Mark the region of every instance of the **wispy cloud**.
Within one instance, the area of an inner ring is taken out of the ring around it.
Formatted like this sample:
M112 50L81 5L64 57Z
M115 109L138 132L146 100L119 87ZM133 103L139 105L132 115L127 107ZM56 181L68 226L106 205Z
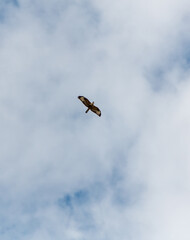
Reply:
M189 236L190 165L189 156L190 128L189 93L190 89L189 54L189 4L187 0L163 1L116 1L112 3L106 0L87 1L39 1L22 0L18 1L3 1L0 5L0 79L0 105L1 113L0 124L1 128L0 141L0 238L4 240L15 239L39 240L43 239L92 240L138 240L156 239L171 240L188 240ZM102 111L101 119L92 113L85 114L85 108L77 99L77 95L84 95L94 102Z

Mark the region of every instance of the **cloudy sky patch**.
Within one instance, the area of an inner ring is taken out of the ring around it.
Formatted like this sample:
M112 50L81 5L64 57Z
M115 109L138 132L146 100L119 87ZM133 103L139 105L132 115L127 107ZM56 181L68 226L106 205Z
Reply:
M84 1L39 1L21 0L19 1L3 1L0 5L0 78L0 105L1 113L0 124L1 128L0 141L0 236L2 240L16 239L42 240L40 239L93 240L159 240L189 240L190 192L190 163L189 158L190 126L189 95L190 87L189 56L189 4L187 0L161 1L152 2L148 0L122 1L111 2L106 0ZM102 110L102 115L99 119L92 111L85 114L86 107L77 99L78 95L84 95Z

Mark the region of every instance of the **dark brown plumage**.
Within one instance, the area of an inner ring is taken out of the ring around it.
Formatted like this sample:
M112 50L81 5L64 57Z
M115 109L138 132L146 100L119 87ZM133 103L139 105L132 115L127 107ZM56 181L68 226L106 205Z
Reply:
M101 116L101 112L99 108L95 106L94 107L94 102L91 103L88 99L83 96L78 96L78 97L82 102L88 109L87 108L86 113L90 110L97 114L99 116Z

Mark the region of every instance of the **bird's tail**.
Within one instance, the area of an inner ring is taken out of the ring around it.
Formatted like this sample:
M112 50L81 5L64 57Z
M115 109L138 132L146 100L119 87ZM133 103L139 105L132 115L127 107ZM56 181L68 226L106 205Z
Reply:
M89 108L84 112L87 113L90 109Z

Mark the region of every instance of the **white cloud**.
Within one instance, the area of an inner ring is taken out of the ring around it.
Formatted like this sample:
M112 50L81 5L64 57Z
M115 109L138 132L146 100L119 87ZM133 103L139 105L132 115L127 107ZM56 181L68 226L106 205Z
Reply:
M0 57L1 75L0 88L1 127L0 142L1 147L0 156L0 234L2 239L29 239L33 240L48 239L65 239L72 240L88 239L111 240L140 239L187 240L189 235L188 223L190 214L189 202L190 194L189 176L190 168L189 158L190 152L188 147L190 126L189 96L190 82L188 48L189 34L188 1L126 1L116 1L112 3L106 0L89 2L81 1L23 1L18 2L17 6L4 4L0 32ZM77 99L77 95L85 95L102 109L102 118L98 117L92 113L85 114L85 108ZM72 207L63 202L67 195L71 198ZM79 196L81 192L87 194L87 198Z

